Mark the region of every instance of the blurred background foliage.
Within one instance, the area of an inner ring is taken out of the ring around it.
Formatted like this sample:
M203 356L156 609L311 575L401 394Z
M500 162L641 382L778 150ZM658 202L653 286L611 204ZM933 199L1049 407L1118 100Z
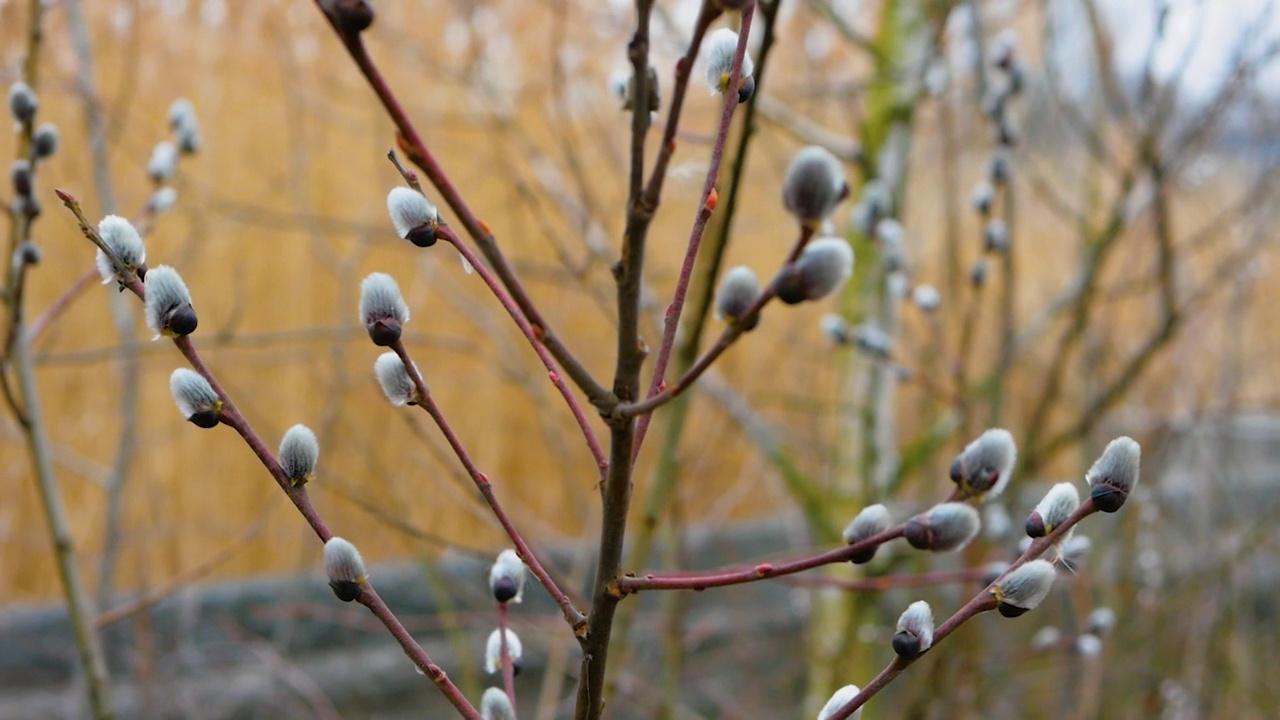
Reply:
M658 478L673 479L671 495L656 501L668 549L643 566L680 564L683 530L757 518L783 522L798 548L828 542L862 504L885 500L902 516L943 495L949 458L987 425L1012 429L1023 456L1011 492L987 512L987 539L952 561L888 554L868 571L883 576L1010 557L1024 514L1052 481L1078 478L1110 437L1131 434L1145 447L1143 492L1126 512L1089 521L1093 557L1036 619L1008 627L990 617L894 686L877 717L1075 716L1263 717L1280 702L1264 670L1276 661L1276 385L1280 336L1269 315L1275 215L1279 27L1269 3L985 2L783 0L755 30L775 35L751 112L753 136L725 237L724 268L743 263L770 278L793 232L779 198L782 171L800 145L820 142L845 157L855 189L831 227L858 248L858 277L838 303L768 309L760 328L718 363L705 391L659 413L637 473L636 518ZM63 150L39 172L44 212L34 229L44 260L29 276L28 314L39 315L92 266L92 251L50 192L57 186L78 195L92 218L102 214L85 128L87 103L103 111L118 212L134 215L152 193L145 166L174 99L190 98L203 124L202 152L180 162L177 203L148 236L148 260L180 269L201 315L197 341L243 411L271 441L297 421L314 427L324 450L312 494L327 519L376 563L454 551L488 557L504 539L434 432L418 416L389 411L370 375L375 353L355 319L359 280L372 270L392 273L414 312L406 338L439 402L530 538L582 549L600 521L593 465L533 356L492 298L446 246L423 252L394 237L383 200L399 178L385 158L394 130L311 2L137 0L85 3L98 95L86 99L69 18L57 2L46 12L39 115L62 128ZM634 21L629 2L382 2L366 42L457 187L492 228L554 328L600 378L611 370L614 350L612 264L622 232L629 119L611 89ZM166 379L182 359L138 324L121 333L105 288L91 287L33 345L40 388L82 570L101 596L126 597L171 585L314 572L318 548L247 449L224 432L199 432L175 414ZM878 599L813 588L788 595L814 630L806 649L791 647L811 704L835 685L866 680L885 660L883 632L913 595L897 590ZM7 605L56 601L60 591L18 424L0 415L0 573ZM673 172L650 241L644 334L652 347L686 242L721 105L696 86L689 95ZM862 235L850 217L868 179L887 181L904 234L907 273L892 278L883 243ZM1013 170L996 210L1010 225L1010 254L985 254L986 284L976 290L968 278L983 255L983 221L968 202L997 152ZM1065 645L1050 661L1026 648L1027 636L1046 623L1072 634L1096 606L1120 616L1103 665ZM1001 33L1014 36L1026 86L1006 110L1018 143L1002 151L983 108L1002 79L989 57ZM699 2L657 3L653 55L665 93ZM831 342L819 329L822 315L837 311L854 324L873 318L895 337L891 363ZM27 48L28 2L0 0L0 80L18 79ZM700 696L701 717L752 717L750 698ZM897 294L900 283L936 286L942 307L930 316ZM938 613L962 603L967 590L924 590ZM718 668L674 667L687 686L732 667ZM108 552L110 498L119 494L118 547ZM665 431L664 416L687 412L682 434ZM136 408L124 365L137 353ZM618 684L621 701L645 694L632 680ZM1024 680L1012 694L998 684L1011 673ZM723 204L734 170L729 162L719 184ZM677 601L652 616L680 617ZM652 701L680 718L683 704Z

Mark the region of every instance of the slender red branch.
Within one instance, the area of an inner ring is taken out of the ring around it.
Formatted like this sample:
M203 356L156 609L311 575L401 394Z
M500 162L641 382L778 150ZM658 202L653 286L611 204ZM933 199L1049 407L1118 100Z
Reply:
M998 607L998 602L990 590L1019 567L1041 556L1048 548L1061 540L1080 521L1097 511L1091 497L1085 499L1071 516L1046 536L1037 540L997 578L935 629L931 650L965 622L975 616ZM847 704L832 716L829 720L846 720L919 658L924 654L911 659L896 658L887 666Z
M727 326L722 332L716 343L695 362L684 375L657 394L653 394L638 402L619 405L614 411L615 415L625 418L645 415L676 398L686 390L727 350L753 325L752 321L766 305L776 297L776 278L761 294L742 316ZM813 234L813 228L802 227L800 236L787 258L787 266L795 261Z
M710 25L723 11L718 2L703 2L686 54L675 64L672 98L654 167L644 194L644 204L655 210L660 200L662 187L677 146L676 138L691 75L698 56L703 38ZM743 12L742 27L739 33L739 47L733 70L734 76L730 86L736 90L739 79L740 66L750 25L750 18L754 11L754 1Z
M609 407L616 401L611 392L598 383L577 357L560 341L536 307L501 251L489 226L475 215L429 150L412 122L368 53L360 36L344 33L324 14L398 130L399 145L411 162L420 168L478 246L531 325L535 327L542 342L571 379L586 395L595 407Z
M657 355L651 381L646 397L651 397L659 393L664 380L703 234L714 209L713 194L734 113L739 103L737 89L741 78L741 65L745 53L754 11L753 2L742 13L736 53L729 84L723 95L723 107L709 166L705 177L700 204L693 223L686 251L672 299L665 313L663 335ZM644 415L637 422L632 453L633 462L640 452L652 415ZM690 51L696 54L701 33L706 27L699 25ZM668 131L675 127L669 116ZM672 115L678 116L679 109L673 107ZM684 70L686 84L688 79L688 66ZM687 55L683 62L692 62ZM650 183L659 177L656 172Z
M408 372L421 398L420 405L432 418L467 473L515 546L516 552L546 589L561 610L565 620L580 638L585 631L586 617L575 608L571 600L555 583L505 511L495 495L488 477L479 470L434 400L424 380L401 342L397 342L390 347L400 358Z
M789 575L829 564L846 561L866 551L903 536L905 525L900 525L856 543L815 555L779 564L763 563L747 568L740 568L702 573L690 573L667 575L624 576L617 579L614 584L619 595L624 595L645 590L703 590L707 588L741 584Z
M223 403L220 421L236 430L282 489L322 542L327 542L333 535L312 504L304 486L293 487L289 479L261 437L239 411L216 377L204 362L189 335L173 338L174 344L196 372L206 379ZM418 668L427 675L467 720L482 720L479 713L439 667L435 665L377 593L371 582L366 581L357 600L368 608L383 624ZM78 219L82 233L107 253L117 268L121 265L85 218L77 200L68 193L56 189L57 195ZM145 300L146 292L145 283L134 276L121 286L131 291L141 300Z
M469 720L483 720L481 715L467 699L462 692L449 678L444 670L434 663L376 592L370 583L366 581L357 600L368 608L388 629L417 668L427 676L463 717Z
M560 393L569 407L583 435L603 480L608 468L608 460L590 423L581 405L558 371L554 361L523 314L500 284L466 244L447 226L442 225L437 232L437 237L453 245L481 277L527 339L548 372L548 377Z

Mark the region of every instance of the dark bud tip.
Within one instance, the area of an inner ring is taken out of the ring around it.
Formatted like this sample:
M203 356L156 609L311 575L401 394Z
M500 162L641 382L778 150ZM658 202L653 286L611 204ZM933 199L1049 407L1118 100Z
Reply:
M372 4L367 0L335 0L333 14L336 24L345 32L351 34L357 34L367 29L372 25L375 16Z
M805 301L806 297L800 273L792 265L782 270L776 282L776 295L779 300L788 305L795 305Z
M174 311L168 323L169 329L175 334L179 336L185 336L190 334L196 330L198 323L198 318L192 306L188 304Z
M402 331L400 322L393 317L376 320L368 329L369 337L375 345L382 347L389 347L400 339Z
M425 248L433 246L437 241L436 228L431 224L424 224L409 231L407 235L408 240L418 247Z
M930 532L926 523L917 518L912 518L905 524L905 536L910 545L916 549L925 550L929 549L931 542Z
M1001 615L1005 617L1012 618L1018 617L1026 613L1028 609L1019 607L1003 602L998 605L998 610Z
M958 454L953 460L949 469L949 477L953 482L958 484L963 478L963 468L962 455Z
M352 581L337 580L330 581L329 585L337 598L344 602L350 602L355 600L361 593L361 588L360 584Z
M1026 521L1025 530L1028 537L1035 538L1045 537L1046 533L1046 528L1042 517L1039 512L1033 511Z
M755 329L759 325L760 319L760 313L756 313L751 315L738 321L742 326L744 332L749 332Z
M522 660L518 660L512 663L513 671L513 676L519 676L523 668L523 664Z
M746 103L753 96L755 88L755 82L754 77L749 76L741 81L737 94L739 103Z
M213 410L206 410L194 414L189 417L188 421L200 428L209 429L216 427L220 421L220 413Z
M1119 510L1124 504L1127 499L1127 493L1118 488L1110 485L1100 483L1093 486L1091 496L1096 507L1102 512L1113 513Z
M908 660L915 658L920 654L920 647L921 643L918 637L904 630L895 634L892 640L892 646L897 655Z
M23 242L20 246L20 257L23 264L30 265L38 265L41 260L41 252L36 244L28 240Z
M493 586L493 594L496 600L500 603L506 603L516 596L517 592L517 586L514 578L508 577L502 577L495 582Z
M870 562L875 557L878 547L873 547L854 555L850 558L850 562L854 564L864 564Z
M139 279L145 281L145 277L147 272L147 267L145 263L138 266L136 270L136 273Z

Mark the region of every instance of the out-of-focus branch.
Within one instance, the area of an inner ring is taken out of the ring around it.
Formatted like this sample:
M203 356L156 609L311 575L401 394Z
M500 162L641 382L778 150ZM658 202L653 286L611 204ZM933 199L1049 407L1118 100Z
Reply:
M96 720L108 720L113 717L108 670L97 631L93 626L93 608L76 563L74 539L53 464L53 453L44 419L27 333L24 327L24 288L28 270L38 260L31 256L31 226L38 213L35 209L34 186L25 191L29 196L23 206L10 212L10 233L5 261L6 277L3 296L6 306L6 322L0 354L0 381L5 399L23 431L45 522L53 545L53 554L66 602L76 650L77 664L85 676L89 711ZM40 0L28 2L28 15L23 80L31 90L38 87L45 6ZM20 123L17 146L17 157L27 162L33 177L38 166L33 144L33 124L29 116ZM16 393L7 375L11 366L18 377Z

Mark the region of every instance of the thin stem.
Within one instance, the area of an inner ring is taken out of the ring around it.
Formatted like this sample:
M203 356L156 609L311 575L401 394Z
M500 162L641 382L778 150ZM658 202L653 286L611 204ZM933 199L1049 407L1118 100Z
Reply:
M930 650L937 647L942 641L966 621L979 614L996 608L999 604L992 593L992 589L1017 568L1039 557L1051 546L1057 543L1079 522L1097 511L1091 497L1085 499L1073 514L1046 536L1037 540L997 578L935 629ZM847 704L832 716L829 720L845 720L885 687L924 654L909 659L896 657L865 687Z
M963 583L981 580L988 572L983 568L967 568L962 570L929 572L912 575L896 575L877 577L851 578L821 577L789 577L782 582L799 587L811 587L834 588L853 591L884 591L897 588L916 587L924 587Z
M776 278L742 315L723 330L716 343L693 364L687 372L660 392L653 394L638 402L622 404L613 411L617 417L630 418L647 414L677 397L690 387L708 368L746 332L748 327L754 327L754 319L765 306L776 297ZM811 227L802 227L799 238L786 260L787 266L795 261L814 232Z
M723 11L715 0L704 0L686 54L676 63L672 97L654 167L644 194L644 204L652 211L656 209L660 201L662 187L677 146L676 137L693 66L696 62L702 41L709 26ZM754 11L754 1L743 12L743 28L739 33L739 47L733 70L734 76L730 86L736 89L739 78L740 63L745 46L750 22L748 14ZM640 171L642 164L634 164L633 176ZM641 106L637 97L636 106ZM637 79L640 71L637 67ZM727 91L727 95L736 93ZM656 88L650 90L656 92Z
M495 495L489 478L479 470L436 403L420 373L401 342L398 341L389 348L398 355L412 379L419 396L419 406L429 414L443 435L467 473L515 546L515 550L560 608L565 620L573 629L577 637L583 637L587 619L574 606L572 602L553 580L514 524Z
M569 407L585 439L602 479L608 468L608 462L597 437L581 405L557 370L556 365L529 322L500 284L466 244L447 226L442 225L437 232L437 237L450 243L467 261L486 284L525 336L548 372L548 377L560 393Z
M30 345L24 326L24 285L30 265L22 255L21 246L31 240L31 227L36 217L28 202L26 209L11 211L4 288L0 290L0 298L6 302L6 324L0 344L0 388L23 433L32 465L33 474L68 612L79 670L84 673L90 714L98 720L109 720L114 717L110 695L110 679L100 639L92 620L95 612L76 563L74 538L58 484L47 427L44 421ZM29 0L22 79L33 89L38 88L41 49L44 38L44 4L39 0ZM23 122L17 132L16 157L26 159L34 176L39 166L33 151L33 123ZM7 374L10 366L16 371L18 388L16 395Z
M111 707L109 676L100 641L92 620L93 610L75 562L74 540L58 488L49 441L44 423L28 344L25 338L19 337L12 350L11 361L17 371L24 408L24 429L41 503L53 545L54 557L65 595L80 666L86 675L90 707L93 717L104 720L114 717Z
M398 144L410 160L421 169L473 239L538 335L541 341L571 379L586 395L595 407L609 407L614 401L611 393L598 382L575 355L560 341L536 307L498 246L490 227L475 215L429 150L397 98L370 57L359 35L350 35L340 30L328 15L324 13L360 71L384 107L398 132ZM324 12L318 0L316 6Z
M707 573L685 573L674 575L652 575L619 577L614 584L614 590L620 597L644 590L703 590L707 588L735 585L784 576L839 562L845 562L858 555L904 535L906 525L900 525L856 543L815 555L779 564L763 563L747 568L714 571Z
M745 53L754 11L754 3L743 10L738 37L738 44L729 83L723 95L723 107L709 166L705 178L699 207L692 226L686 252L671 301L665 313L663 333L647 396L654 396L661 390L670 358L702 238L716 204L715 186L734 113L739 103L737 88L741 79L741 65ZM637 423L632 459L639 453L652 415L645 415ZM696 54L698 42L706 26L698 25L690 52ZM688 67L683 67L685 83L688 78ZM668 130L675 128L669 117ZM692 59L687 56L682 62L689 63ZM678 113L678 109L673 107L672 114Z
M261 437L239 411L216 377L201 357L189 336L173 337L174 344L195 371L207 381L224 404L219 416L222 423L233 428L244 440L323 543L334 536L312 504L304 485L294 486ZM442 669L435 665L382 600L371 583L366 580L357 601L366 606L383 624L418 668L431 680L467 720L481 720L480 714L450 680ZM87 222L76 199L64 191L55 191L80 222L81 231L107 253L112 262L119 267L121 262L105 246L95 230ZM141 299L145 299L146 289L142 281L134 276L122 285Z
M483 720L481 715L449 678L444 670L434 663L394 614L383 601L367 580L362 586L362 590L356 601L368 608L388 629L417 668L429 678L446 698L466 720Z
M507 624L508 604L504 602L498 602L498 626L500 642L500 658L504 689L512 708L512 720L518 717L514 682L515 668L509 650L507 636Z

